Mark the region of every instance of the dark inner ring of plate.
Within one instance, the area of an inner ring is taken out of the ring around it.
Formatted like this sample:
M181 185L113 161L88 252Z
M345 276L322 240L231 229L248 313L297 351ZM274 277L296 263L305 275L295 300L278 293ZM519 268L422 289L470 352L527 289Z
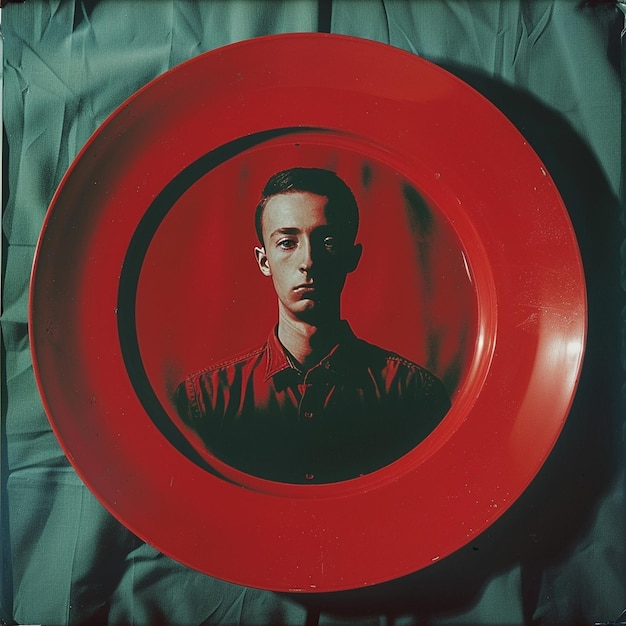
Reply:
M119 282L117 309L117 323L121 352L125 367L134 390L147 414L159 430L175 448L196 464L215 475L219 475L197 452L173 423L157 396L149 380L140 352L136 322L136 297L142 267L151 242L159 226L169 211L187 190L202 177L220 165L243 152L270 140L294 133L321 132L333 132L328 129L309 127L287 127L262 131L233 140L209 152L189 165L168 183L149 206L135 230L124 259Z

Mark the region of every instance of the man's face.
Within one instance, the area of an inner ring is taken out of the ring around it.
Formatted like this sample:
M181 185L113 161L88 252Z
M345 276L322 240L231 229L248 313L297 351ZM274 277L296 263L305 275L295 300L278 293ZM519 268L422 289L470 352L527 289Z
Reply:
M262 219L262 228L264 247L254 249L261 273L272 278L282 313L295 318L316 321L339 315L339 301L347 274L355 268L360 258L361 247L346 239L341 228L328 221L325 211L327 197L307 192L291 192L273 196L266 204Z

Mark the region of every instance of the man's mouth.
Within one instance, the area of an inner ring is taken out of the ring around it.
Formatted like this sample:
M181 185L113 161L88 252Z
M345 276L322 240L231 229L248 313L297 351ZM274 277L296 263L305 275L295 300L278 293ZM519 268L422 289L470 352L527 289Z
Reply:
M312 283L305 283L298 285L294 288L294 290L297 294L301 294L312 293L316 290L314 283L310 282Z

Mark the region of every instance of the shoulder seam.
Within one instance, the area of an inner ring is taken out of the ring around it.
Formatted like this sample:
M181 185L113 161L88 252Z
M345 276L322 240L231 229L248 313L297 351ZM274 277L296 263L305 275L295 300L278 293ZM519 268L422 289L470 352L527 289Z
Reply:
M233 365L254 357L259 355L267 348L267 342L261 346L253 350L241 353L240 354L194 372L188 375L184 380L190 380L200 375L215 371L216 370Z
M430 372L425 367L406 358L394 353L387 353L385 357L387 361L392 361L397 362L407 367L412 370L417 371Z

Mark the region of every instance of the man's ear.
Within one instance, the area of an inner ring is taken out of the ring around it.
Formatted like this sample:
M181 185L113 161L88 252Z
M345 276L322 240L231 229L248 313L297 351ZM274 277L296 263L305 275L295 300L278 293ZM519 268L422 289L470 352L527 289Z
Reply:
M359 243L354 245L350 251L347 260L347 264L346 271L349 273L355 270L357 267L362 255L362 244Z
M266 276L271 276L271 269L269 265L268 258L264 247L255 247L254 251L257 263L261 272Z

